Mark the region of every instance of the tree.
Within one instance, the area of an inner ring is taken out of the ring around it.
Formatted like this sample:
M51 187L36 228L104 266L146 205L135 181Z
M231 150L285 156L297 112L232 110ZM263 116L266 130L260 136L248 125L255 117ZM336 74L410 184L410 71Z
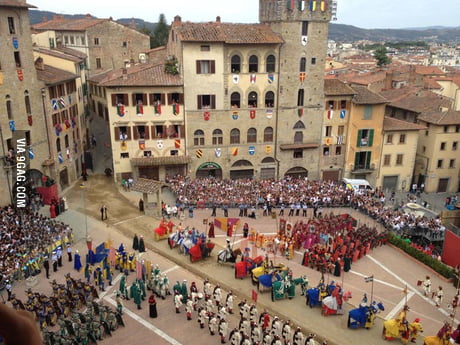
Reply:
M168 38L169 31L169 27L166 23L166 19L164 14L160 14L159 19L159 21L156 26L153 33L152 48L153 48L166 45Z
M390 63L391 63L391 57L390 59L387 55L387 51L386 47L382 45L382 46L379 47L375 49L374 53L374 57L377 61L377 66L381 67Z

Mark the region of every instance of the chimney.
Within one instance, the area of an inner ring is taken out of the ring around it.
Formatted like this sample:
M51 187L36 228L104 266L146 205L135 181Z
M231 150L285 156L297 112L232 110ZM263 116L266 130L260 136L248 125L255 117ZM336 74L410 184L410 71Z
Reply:
M123 80L127 80L128 79L127 72L127 68L122 68L122 78Z
M221 17L220 16L216 16L216 23L221 23Z
M173 25L180 25L181 23L181 17L178 15L177 14L174 18Z

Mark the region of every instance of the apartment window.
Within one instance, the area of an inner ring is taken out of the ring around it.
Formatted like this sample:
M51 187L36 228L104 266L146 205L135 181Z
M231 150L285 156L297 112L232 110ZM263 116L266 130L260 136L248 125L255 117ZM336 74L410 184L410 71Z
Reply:
M326 137L330 137L332 134L332 126L326 126L325 129L325 135Z
M128 102L128 94L112 94L111 97L112 102L112 106L116 106L120 104L127 106L129 105Z
M215 61L213 60L197 60L196 63L196 73L199 74L214 74L215 72Z
M364 120L368 120L372 119L372 113L373 107L370 105L365 105L364 109L363 118Z
M256 108L258 105L258 96L256 92L254 91L253 91L249 93L248 98L248 107L251 108Z
M122 47L125 48L128 46L127 42L125 41L122 42Z
M121 152L120 154L120 158L123 159L128 159L129 157L129 152Z
M71 45L75 45L75 37L74 36L70 36L70 43Z
M443 151L446 149L446 142L441 142L440 146L440 150Z
M455 159L450 159L449 164L449 168L455 168Z
M197 108L200 109L215 109L216 105L215 104L215 95L198 95L197 98Z
M345 126L344 125L340 125L339 127L338 125L338 134L339 136L343 136L344 134L344 130Z
M201 45L200 47L200 51L210 51L210 45Z
M400 134L399 139L399 144L405 144L406 139L406 135L404 134Z
M136 127L135 125L134 135L134 139L149 139L149 134L148 127L144 125L137 125Z
M8 17L8 24L9 34L14 34L16 33L14 19L13 17Z
M303 106L304 104L304 89L299 89L298 92L297 106Z
M458 144L457 140L456 142L455 140L452 144L452 149L453 151L457 150Z
M330 110L334 109L335 102L332 100L328 100L326 103L326 110Z
M266 127L264 130L264 142L273 142L273 128L271 127Z
M95 37L94 40L94 45L96 45L96 46L100 44L99 38L97 37Z
M304 21L302 22L302 26L301 35L303 36L307 36L308 34L308 21Z
M21 63L20 54L18 51L15 51L14 54L14 58L16 67L21 67Z
M426 151L426 146L422 146L422 153L425 153Z
M460 125L456 125L455 130L456 133L459 133L460 131Z
M383 164L384 166L388 166L390 165L391 155L389 154L385 154L384 157Z
M194 146L204 146L205 142L205 139L203 130L196 130L194 133Z
M269 108L273 108L274 106L274 100L275 96L274 92L270 91L268 91L265 95L265 107Z
M249 58L249 72L252 73L257 73L258 71L258 57L255 55L251 55Z
M363 151L365 152L356 152L355 155L355 161L354 170L366 169L370 169L370 165L371 157L372 152L368 151Z
M345 100L341 100L340 103L340 109L346 109L348 108L347 101Z
M101 69L102 67L101 58L96 58L96 67L97 69Z
M396 159L396 165L402 165L403 163L403 154L397 154Z
M311 64L314 65L316 64L316 58L311 58Z
M446 132L447 134L449 127L449 126L444 126L443 130L445 134Z
M80 39L82 47L83 46L87 45L86 44L86 41L85 36L81 36Z
M120 140L122 141L131 140L131 128L127 126L121 126L113 128L115 129L115 140Z
M69 44L69 38L66 34L64 37L64 44L67 45Z
M429 135L429 131L427 129L425 132L425 136L428 136Z
M335 151L335 155L341 155L342 153L342 146L338 145L337 147L336 145Z
M323 155L325 156L329 156L330 152L330 150L328 146L324 147L323 148Z
M233 128L230 132L230 144L239 144L240 142L240 130L236 128Z
M256 143L257 141L257 130L254 128L249 128L247 132L247 143Z
M27 115L31 115L32 114L30 100L29 92L27 91L24 92L24 97L26 112Z
M303 158L303 150L301 149L295 149L293 152L293 157L294 159L299 158Z
M357 147L372 147L373 142L374 130L372 129L361 129L363 130L358 130L357 143Z
M443 159L438 159L437 164L437 168L442 168L443 164Z
M215 129L212 134L212 144L215 145L222 145L223 143L223 133L221 129Z
M239 92L233 92L231 95L230 100L232 108L240 108L240 99L241 97Z
M388 134L387 137L386 143L388 144L392 144L393 142L393 134Z
M57 152L60 152L61 150L61 142L60 138L57 138L56 141L56 148Z
M276 59L274 55L268 55L266 59L266 72L269 73L275 72Z
M6 98L6 108L8 119L11 120L13 119L12 103L9 95L7 95Z
M241 70L241 60L240 56L236 55L233 55L231 58L231 72L234 73L239 73Z
M294 138L294 143L297 144L302 144L303 142L303 132L299 131L297 131L296 133L295 131Z
M306 58L304 57L303 56L300 60L300 64L299 71L301 72L305 72L306 70Z

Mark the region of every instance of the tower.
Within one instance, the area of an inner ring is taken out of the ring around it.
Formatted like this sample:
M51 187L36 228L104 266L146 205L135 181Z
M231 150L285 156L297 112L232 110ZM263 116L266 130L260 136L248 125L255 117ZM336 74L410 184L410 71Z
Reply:
M328 25L335 11L335 1L327 0L259 0L259 22L269 25L273 31L279 34L285 42L280 46L279 59L279 82L277 102L276 151L276 159L279 164L279 177L286 175L306 177L315 180L320 178L319 165L319 151L324 104L324 71L328 34Z

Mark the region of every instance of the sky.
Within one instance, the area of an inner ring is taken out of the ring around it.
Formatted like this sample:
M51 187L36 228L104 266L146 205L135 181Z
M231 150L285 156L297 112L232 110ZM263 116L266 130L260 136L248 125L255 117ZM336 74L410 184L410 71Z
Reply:
M61 14L89 14L101 18L139 18L149 22L157 22L160 14L164 14L169 25L176 15L180 15L183 21L200 22L214 21L216 16L220 16L223 22L248 23L258 23L258 0L233 0L229 1L221 0L175 0L173 4L167 1L153 0L111 0L80 0L76 1L66 0L27 0L28 3L35 6L40 10L52 11ZM460 0L452 0L436 1L430 0L337 0L337 19L334 23L352 25L362 28L404 28L438 26L460 26Z

